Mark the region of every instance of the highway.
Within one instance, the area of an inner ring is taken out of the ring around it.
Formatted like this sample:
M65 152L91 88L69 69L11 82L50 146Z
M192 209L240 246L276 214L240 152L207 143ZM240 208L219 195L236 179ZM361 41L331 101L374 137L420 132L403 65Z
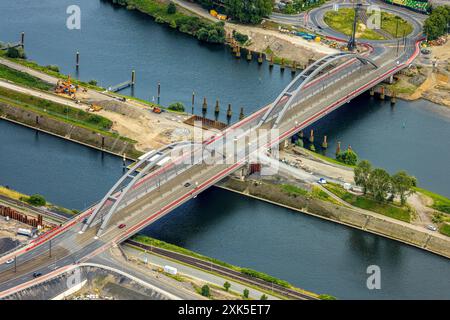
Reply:
M259 154L266 154L269 149L278 147L279 143L338 108L363 92L368 90L410 64L419 53L417 42L420 38L420 30L415 28L413 33L408 36L406 45L396 54L396 40L392 41L371 42L366 45L367 50L365 56L376 64L377 68L360 57L348 56L334 60L322 70L319 63L310 67L319 69L305 70L305 74L299 75L274 102L213 137L203 137L203 143L189 146L188 151L178 156L174 156L170 148L162 150L160 159L167 160L164 164L148 159L142 163L142 170L127 178L132 181L116 187L101 202L60 227L34 241L27 246L0 258L0 298L7 296L18 289L39 283L49 275L53 275L63 271L68 266L91 261L112 246L125 240L145 227L167 214L225 177L245 166ZM6 258L16 257L18 271L14 272L14 264L5 265ZM316 16L310 12L310 23L320 23L320 15ZM41 272L43 276L34 280L32 276L32 272ZM184 160L197 157L197 161L188 162ZM82 221L89 217L88 225ZM276 132L270 130L275 128Z

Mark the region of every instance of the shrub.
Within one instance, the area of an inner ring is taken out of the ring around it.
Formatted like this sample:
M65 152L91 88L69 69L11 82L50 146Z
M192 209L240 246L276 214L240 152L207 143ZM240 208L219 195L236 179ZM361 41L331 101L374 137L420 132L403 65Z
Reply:
M176 5L172 2L171 1L167 7L167 13L170 14L175 14L177 10Z
M349 147L346 151L339 153L336 156L336 160L338 160L338 161L348 165L356 165L358 161L358 157L356 153L350 148Z
M97 86L98 82L95 80L93 79L88 82L89 85Z
M59 67L56 65L50 65L46 66L47 69L55 72L59 73L60 71Z
M210 295L210 289L208 285L204 285L201 289L201 295L207 297L211 296Z
M11 47L7 49L6 55L7 57L15 59L19 58L22 59L26 59L26 55L22 47Z
M243 292L243 297L247 299L249 298L249 290L248 289L244 289Z
M28 203L34 206L44 206L46 205L46 201L44 197L43 196L38 194L33 194L35 195L30 196L27 200Z
M246 43L249 39L249 37L247 35L239 33L240 32L234 31L233 32L233 38L237 41L242 45Z
M179 102L176 102L169 105L168 109L174 111L180 112L184 112L185 111L185 107L184 107L183 103Z

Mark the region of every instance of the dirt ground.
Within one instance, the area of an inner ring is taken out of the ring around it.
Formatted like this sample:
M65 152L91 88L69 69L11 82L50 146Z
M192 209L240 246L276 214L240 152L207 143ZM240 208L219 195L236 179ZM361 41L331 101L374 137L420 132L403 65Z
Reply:
M408 100L415 100L423 98L438 104L450 107L450 41L447 41L446 45L431 47L432 53L426 60L421 58L418 64L421 68L419 69L413 69L407 72L407 75L401 75L398 86L409 89L412 93L405 93L399 94L399 97ZM420 63L427 60L430 62L435 60L437 62L437 66L434 71L432 66L428 64Z

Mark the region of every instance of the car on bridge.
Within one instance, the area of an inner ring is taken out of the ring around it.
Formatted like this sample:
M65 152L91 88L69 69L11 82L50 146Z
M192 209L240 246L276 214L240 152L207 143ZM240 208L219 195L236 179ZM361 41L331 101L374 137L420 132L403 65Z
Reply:
M16 260L13 258L8 259L5 263L7 264L10 264L14 262Z
M123 224L121 224L117 227L120 229L122 229L126 227L126 225L122 223Z
M42 276L42 273L38 272L34 272L33 275L34 278L38 278L38 277Z

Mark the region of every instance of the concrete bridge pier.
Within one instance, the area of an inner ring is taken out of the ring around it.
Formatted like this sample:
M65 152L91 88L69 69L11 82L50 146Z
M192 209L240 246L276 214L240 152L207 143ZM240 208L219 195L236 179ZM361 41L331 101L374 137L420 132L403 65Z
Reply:
M207 101L205 96L203 102L202 106L202 110L203 116L205 116L207 112Z

